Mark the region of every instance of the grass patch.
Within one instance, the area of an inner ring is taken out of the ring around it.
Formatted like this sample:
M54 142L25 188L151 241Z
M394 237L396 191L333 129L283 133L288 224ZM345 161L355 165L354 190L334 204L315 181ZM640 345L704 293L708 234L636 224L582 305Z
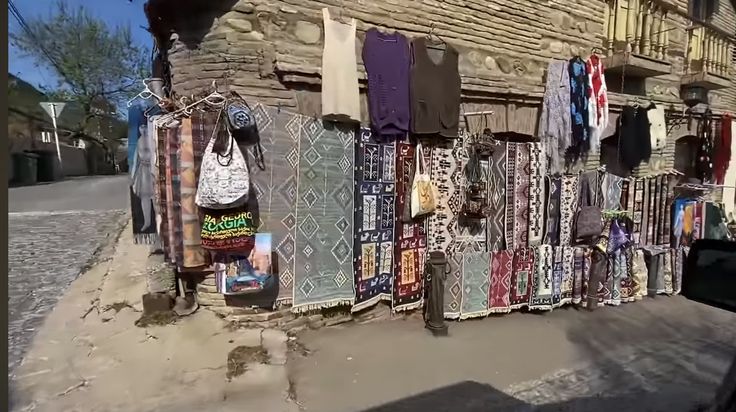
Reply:
M267 352L261 347L238 346L228 353L227 371L226 376L228 380L241 375L246 372L250 363L256 363L263 364L267 363L269 358Z
M150 315L143 314L134 324L139 327L144 328L151 326L163 326L175 323L178 316L172 311L165 311L161 312L156 312Z

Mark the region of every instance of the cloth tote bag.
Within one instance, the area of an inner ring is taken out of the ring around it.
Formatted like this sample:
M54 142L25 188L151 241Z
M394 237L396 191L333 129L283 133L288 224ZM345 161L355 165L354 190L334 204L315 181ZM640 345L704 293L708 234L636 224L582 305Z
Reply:
M224 156L213 149L216 140L214 136L210 139L202 159L199 181L195 201L199 207L213 209L227 209L240 206L247 203L250 183L249 172L246 161L235 140L228 130L228 145Z
M421 143L417 145L416 151L415 172L411 192L411 210L413 218L433 212L436 207L436 193L431 182L429 173L426 169Z

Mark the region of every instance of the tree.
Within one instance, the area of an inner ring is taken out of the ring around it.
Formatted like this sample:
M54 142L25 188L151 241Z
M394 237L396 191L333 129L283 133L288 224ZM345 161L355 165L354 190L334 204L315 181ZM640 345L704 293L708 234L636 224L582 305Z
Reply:
M48 17L35 17L23 22L21 30L10 34L11 43L38 64L54 71L59 79L57 87L47 93L52 98L77 103L83 112L78 124L73 127L74 137L96 141L106 146L103 138L97 136L98 126L103 119L111 117L117 107L139 91L140 80L146 76L150 69L148 63L149 53L145 46L136 45L133 41L129 27L121 26L111 28L103 21L93 16L82 6L73 10L62 0Z

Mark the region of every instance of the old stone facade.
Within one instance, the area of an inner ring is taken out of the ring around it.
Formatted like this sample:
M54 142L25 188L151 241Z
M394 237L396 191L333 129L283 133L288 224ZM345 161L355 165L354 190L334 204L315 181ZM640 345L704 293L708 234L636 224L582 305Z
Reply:
M594 51L605 56L612 122L604 136L604 154L592 153L585 168L616 162L616 143L606 137L613 134L618 113L625 104L651 102L664 105L670 114L682 113L685 107L680 96L681 84L704 84L710 89L709 98L713 112L736 111L736 85L733 53L736 30L736 3L722 0L702 22L692 17L688 0L514 0L356 0L351 2L330 0L212 0L205 2L194 0L149 0L146 9L152 30L170 65L172 89L179 96L201 96L211 92L214 79L220 92L232 88L247 99L313 116L320 116L320 79L323 36L321 8L328 7L332 15L356 19L358 29L356 50L360 87L367 87L360 54L366 29L398 30L410 37L427 35L431 30L458 49L464 111L493 110L489 126L495 133L510 133L535 136L544 89L546 68L551 58L566 59L579 55L584 58ZM200 302L233 321L249 324L255 323L288 329L320 326L331 323L321 315L295 316L287 310L265 313L237 307L216 291L214 277L210 274L197 287ZM686 167L675 161L676 153L689 154L688 142L697 129L697 115L694 121L673 129L664 151L652 155L663 158L663 168ZM362 119L367 124L368 117L365 93L361 93ZM653 172L647 163L633 171L639 176ZM338 319L349 320L351 316L343 313Z
M607 77L613 119L622 106L637 98L665 105L671 112L682 112L684 107L680 98L680 85L703 70L719 89L710 93L711 107L717 112L736 109L736 82L733 78L733 46L736 29L736 12L733 2L722 0L702 25L690 17L688 0L578 0L574 1L496 0L418 0L396 1L386 0L343 2L311 0L218 0L206 2L151 0L146 7L151 25L161 40L174 39L167 47L174 91L180 95L200 94L210 89L213 80L218 80L218 85L236 90L245 97L310 115L321 114L319 92L323 34L321 8L329 7L333 15L357 19L359 44L356 49L361 87L365 87L365 74L360 55L365 31L372 27L400 31L409 36L424 36L431 30L459 50L464 110L494 110L490 126L494 132L512 132L535 136L544 87L545 70L550 59L586 56L594 50L607 56L606 66L615 66L626 43L633 44L632 51L638 57L629 62L628 73L612 69ZM665 151L656 155L665 157L665 167L674 167L675 139L694 133L690 130L685 126L675 130ZM593 155L588 162L588 168L599 165L600 156ZM366 101L362 98L363 119L368 120ZM642 174L650 171L644 163L635 173ZM611 122L607 135L613 133L615 122ZM656 70L641 74L649 66Z

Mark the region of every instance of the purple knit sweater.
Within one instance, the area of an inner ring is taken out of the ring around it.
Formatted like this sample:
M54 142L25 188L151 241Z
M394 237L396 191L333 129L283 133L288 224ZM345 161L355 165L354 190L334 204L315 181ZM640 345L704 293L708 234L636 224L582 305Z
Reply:
M409 130L410 120L409 80L410 58L410 46L406 37L397 32L391 34L383 33L375 28L370 28L366 33L362 55L368 78L368 100L371 125L374 131L381 135L389 135L404 134Z

